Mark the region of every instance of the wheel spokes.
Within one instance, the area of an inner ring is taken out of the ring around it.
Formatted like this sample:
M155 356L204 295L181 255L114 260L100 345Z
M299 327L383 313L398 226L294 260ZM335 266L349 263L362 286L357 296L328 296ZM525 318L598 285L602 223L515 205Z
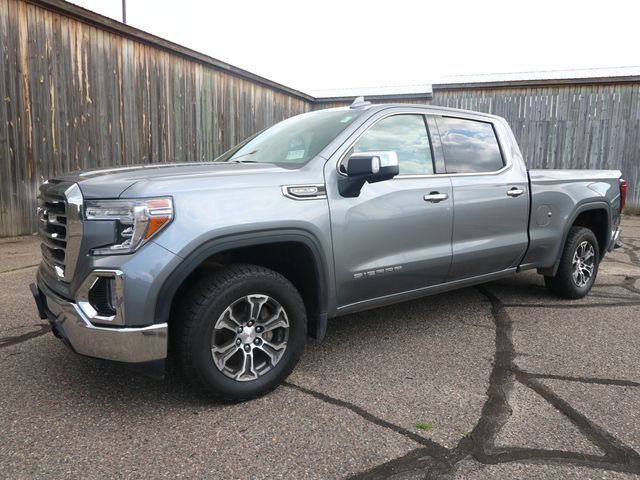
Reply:
M249 303L251 310L250 309L249 319L254 321L258 320L262 311L263 307L269 299L269 297L262 295L251 295L246 297L246 301Z
M252 350L246 351L242 348L243 355L243 359L241 367L238 373L235 378L238 380L252 380L258 378L258 374L254 368L254 359Z
M583 287L587 285L592 278L595 270L595 250L593 245L587 241L583 241L577 247L572 258L572 276L575 284L579 287Z
M261 345L255 348L263 352L270 360L272 367L280 360L286 348L286 344L277 344L264 340L263 340Z
M576 268L573 269L572 275L575 283L578 284L579 284L579 282L578 278L580 273L580 269L576 267Z
M224 375L237 381L249 381L254 380L270 371L282 358L286 351L289 334L289 322L286 312L280 303L270 296L261 294L250 294L236 300L227 307L216 321L211 336L211 353L214 364Z
M241 322L235 318L233 313L232 306L229 306L223 313L215 324L214 329L226 329L235 332L238 328L242 326Z
M289 327L288 319L284 314L284 310L281 306L277 312L265 321L261 322L261 325L266 333L280 327L287 328Z
M241 348L236 344L235 340L234 340L222 346L213 346L211 350L214 361L219 369L222 370L226 367L227 361Z

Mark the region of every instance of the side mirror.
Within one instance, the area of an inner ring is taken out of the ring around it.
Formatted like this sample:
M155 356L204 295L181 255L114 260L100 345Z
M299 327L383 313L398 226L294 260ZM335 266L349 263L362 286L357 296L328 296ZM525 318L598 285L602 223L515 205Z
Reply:
M374 183L391 179L399 174L399 165L397 154L393 151L377 151L375 152L364 152L352 153L340 167L341 171L347 176L339 179L338 186L340 194L344 197L358 197L365 182Z

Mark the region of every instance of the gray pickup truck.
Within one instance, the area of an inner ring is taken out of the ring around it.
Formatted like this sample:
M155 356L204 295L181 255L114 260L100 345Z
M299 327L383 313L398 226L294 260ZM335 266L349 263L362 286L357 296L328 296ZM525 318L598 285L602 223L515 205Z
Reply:
M592 288L602 256L616 246L627 187L618 170L527 170L511 130L503 118L480 113L420 105L372 105L359 98L349 107L316 111L290 118L249 138L213 162L134 166L72 173L45 182L40 189L38 216L43 258L32 290L41 317L49 319L54 334L79 354L141 366L157 373L167 358L175 359L187 378L219 400L239 401L264 394L283 382L301 357L307 336L322 340L329 318L494 280L523 270L538 269L552 293L570 299L582 298Z

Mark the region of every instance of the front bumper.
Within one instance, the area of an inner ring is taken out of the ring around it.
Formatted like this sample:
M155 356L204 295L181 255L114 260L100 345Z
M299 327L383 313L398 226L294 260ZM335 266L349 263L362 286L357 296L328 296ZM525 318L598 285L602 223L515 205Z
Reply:
M128 363L146 363L165 359L167 355L168 323L164 323L141 327L104 327L93 325L86 317L78 305L58 296L42 281L38 281L38 285L32 285L32 292L41 316L47 317L55 334L63 339L76 353L97 358Z

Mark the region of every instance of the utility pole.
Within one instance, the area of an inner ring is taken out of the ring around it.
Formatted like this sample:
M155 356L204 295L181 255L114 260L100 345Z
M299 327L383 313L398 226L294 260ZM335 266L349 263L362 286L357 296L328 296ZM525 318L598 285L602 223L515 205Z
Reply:
M122 0L122 21L125 25L127 23L126 18L126 0Z

